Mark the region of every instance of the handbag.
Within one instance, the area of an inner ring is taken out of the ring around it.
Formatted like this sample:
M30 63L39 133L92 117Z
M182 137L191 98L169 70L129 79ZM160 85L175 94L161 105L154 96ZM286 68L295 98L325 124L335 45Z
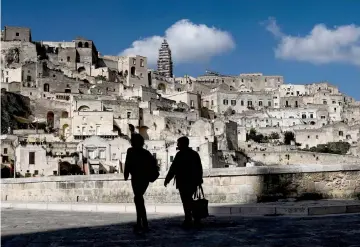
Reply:
M158 164L157 166L157 161L151 154L150 161L148 175L149 182L153 183L154 182L157 180L160 174L159 171L160 170Z
M208 207L208 200L206 199L205 198L202 186L201 185L197 187L197 191L194 193L194 197L192 210L192 214L194 219L201 219L205 218L209 216Z

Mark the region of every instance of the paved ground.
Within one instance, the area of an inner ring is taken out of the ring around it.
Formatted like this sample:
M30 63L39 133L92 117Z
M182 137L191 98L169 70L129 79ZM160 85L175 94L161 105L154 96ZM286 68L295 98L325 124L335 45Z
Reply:
M137 236L132 233L131 227L133 223L134 215L128 214L112 214L38 211L24 211L3 209L1 213L1 236L2 246L92 246L119 246L123 247L132 246L162 246L166 247L177 246L204 246L208 247L213 246L227 247L232 246L259 246L263 247L272 246L284 246L295 247L299 246L314 247L322 246L331 247L360 246L360 215L344 215L319 217L211 217L204 222L204 229L197 231L183 231L179 227L182 218L167 217L154 215L150 216L152 232L142 236Z

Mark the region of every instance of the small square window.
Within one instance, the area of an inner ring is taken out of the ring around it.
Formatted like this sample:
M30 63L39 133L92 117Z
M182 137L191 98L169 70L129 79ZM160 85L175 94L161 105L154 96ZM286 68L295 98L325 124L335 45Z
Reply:
M19 33L17 31L16 34L17 38L19 35Z

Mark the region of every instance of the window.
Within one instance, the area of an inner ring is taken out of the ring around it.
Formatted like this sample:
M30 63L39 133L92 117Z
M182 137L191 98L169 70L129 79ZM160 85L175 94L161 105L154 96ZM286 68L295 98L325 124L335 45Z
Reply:
M321 116L321 119L325 119L327 117L325 116Z
M38 170L34 170L34 175L38 175L39 174Z
M16 34L17 38L19 35L19 33L17 31Z
M193 107L194 107L194 100L190 100L190 106Z
M88 158L91 159L95 159L95 150L89 150L87 151L88 155Z
M198 152L200 151L200 147L198 147L196 148Z
M56 176L57 175L57 171L53 171L53 175Z
M247 104L248 106L252 106L252 101L248 101Z
M335 102L333 99L332 104L336 104L336 100Z
M295 101L295 107L298 107L298 101Z
M288 101L287 100L285 106L288 107L289 105Z
M127 112L127 118L129 119L131 116L131 112Z
M326 105L327 103L327 101L325 100L323 100L323 104Z
M134 57L133 61L133 65L136 65L136 59Z
M8 78L6 78L6 82L8 82Z
M228 100L224 99L223 102L224 105L228 105Z
M99 153L99 158L102 159L106 159L105 152L105 150L100 150Z
M29 152L29 165L34 165L35 163L35 152Z
M340 131L338 132L339 136L343 136L343 131Z
M316 139L318 139L318 135L316 135Z
M7 154L7 150L8 152L7 148L4 148L3 153L6 154Z
M27 76L27 82L30 82L31 80L31 76Z
M82 127L82 135L85 135L87 133L85 131L85 127Z
M268 101L268 106L271 107L271 101Z
M308 136L308 139L310 139L310 136Z
M244 102L245 101L241 100L241 106L244 106Z
M259 106L262 106L263 104L263 102L261 101L259 101Z
M140 59L140 66L143 67L144 67L144 60L142 59Z
M174 156L170 156L170 162L173 162L174 158Z
M214 101L212 99L211 101L211 106L215 105L214 104Z
M336 112L336 110L338 109L334 108L334 112Z
M156 153L153 153L153 156L156 160Z
M67 62L70 62L70 56L67 56Z
M96 135L100 135L100 126L96 126Z
M313 113L310 113L310 118L314 118Z
M231 100L231 105L234 106L236 105L236 100Z

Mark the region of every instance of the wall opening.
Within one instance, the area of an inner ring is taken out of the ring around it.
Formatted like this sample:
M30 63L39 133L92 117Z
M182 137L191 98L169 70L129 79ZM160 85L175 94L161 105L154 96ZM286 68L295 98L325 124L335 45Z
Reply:
M47 121L47 124L48 126L53 128L54 126L54 113L51 111L50 110L47 114L47 119L46 117Z

